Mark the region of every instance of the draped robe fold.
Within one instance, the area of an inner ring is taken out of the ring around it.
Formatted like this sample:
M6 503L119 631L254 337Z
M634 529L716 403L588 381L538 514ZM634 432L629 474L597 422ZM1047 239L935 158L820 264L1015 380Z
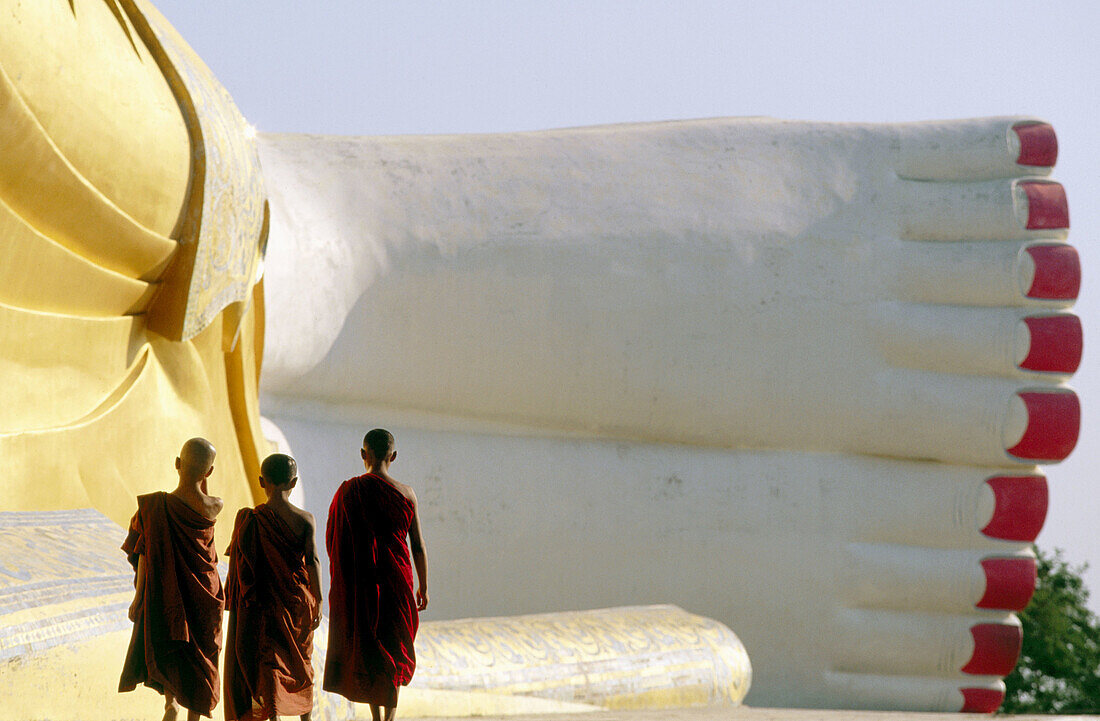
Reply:
M136 571L140 555L145 555L146 578L137 609L133 632L119 684L119 691L133 691L140 682L162 693L169 692L186 709L210 716L219 699L218 655L221 644L221 626L224 598L214 543L214 521L197 512L177 497L164 491L138 496L138 509L131 521L127 537L122 547Z
M414 640L418 624L409 551L406 539L414 513L413 503L382 478L373 474L366 474L344 482L337 491L330 506L326 536L326 544L330 560L330 626L323 687L356 702L392 706L396 704L398 686L408 685L415 668Z
M276 716L297 716L308 712L312 709L314 677L311 663L313 631L311 622L317 601L310 591L306 539L297 537L287 523L265 503L253 509L245 508L238 512L229 551L229 569L226 592L229 615L225 659L225 716L227 720L262 721Z

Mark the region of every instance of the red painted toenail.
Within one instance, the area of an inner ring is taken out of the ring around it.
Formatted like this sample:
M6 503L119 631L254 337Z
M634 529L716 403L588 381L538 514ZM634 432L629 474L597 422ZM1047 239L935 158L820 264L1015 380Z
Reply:
M1080 404L1076 394L1071 391L1057 392L1022 392L1018 394L1025 404L1028 416L1028 423L1022 439L1014 446L1006 451L1010 454L1023 460L1038 461L1060 461L1071 453L1076 444L1080 426Z
M1030 230L1059 229L1069 228L1068 204L1064 188L1061 184L1052 182L1026 181L1018 184L1024 190L1028 200L1028 217L1026 228Z
M1075 248L1069 245L1037 245L1026 248L1027 252L1034 261L1035 271L1027 297L1039 299L1064 300L1074 300L1079 293L1081 281L1081 269L1078 254Z
M1074 373L1080 364L1082 353L1083 337L1081 321L1077 316L1070 314L1029 317L1023 319L1030 333L1030 348L1027 356L1020 364L1020 368L1035 371L1066 373Z
M964 698L964 703L960 713L981 713L990 714L996 711L1004 700L1005 692L998 689L974 688L961 688L960 690Z
M974 641L974 650L970 659L961 670L966 674L1005 676L1011 672L1018 658L1022 645L1022 630L1019 626L989 623L973 625L970 630Z
M1026 607L1034 592L1037 576L1036 560L1032 558L985 558L981 562L986 579L986 587L983 596L976 605L979 608L1018 611Z
M986 480L994 494L995 502L993 517L983 529L982 533L988 537L1011 541L1033 542L1043 527L1048 506L1048 488L1045 476L1004 476L992 477Z
M1017 135L1020 141L1020 151L1016 162L1021 165L1032 166L1051 167L1055 165L1057 159L1058 149L1057 137L1052 126L1046 123L1022 123L1014 126L1013 130Z

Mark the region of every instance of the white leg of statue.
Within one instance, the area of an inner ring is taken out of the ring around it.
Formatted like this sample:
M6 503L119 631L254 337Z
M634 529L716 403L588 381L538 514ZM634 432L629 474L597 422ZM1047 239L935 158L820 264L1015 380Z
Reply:
M357 440L370 425L389 425L398 435L401 476L419 490L433 563L433 607L451 618L667 601L727 623L744 640L755 669L749 704L974 709L994 706L1018 650L1019 627L1011 612L1027 603L1035 569L1027 550L1045 515L1046 487L1034 464L1063 459L1077 440L1077 397L1063 385L1080 360L1080 323L1064 310L1076 296L1079 275L1062 187L1043 178L1054 163L1055 141L1049 126L1023 118L896 125L812 124L761 119L700 121L491 136L390 138L261 135L261 159L273 213L265 279L268 324L263 382L266 405L304 464L334 476L309 479L315 514L355 460Z

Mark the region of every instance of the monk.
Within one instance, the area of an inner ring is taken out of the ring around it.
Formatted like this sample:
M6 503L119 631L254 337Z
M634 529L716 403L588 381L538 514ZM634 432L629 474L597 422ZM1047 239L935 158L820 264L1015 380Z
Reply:
M185 442L175 462L180 482L172 492L158 492L137 496L138 508L131 521L128 535L122 547L135 571L135 596L128 613L135 626L119 683L119 692L134 690L139 682L165 695L164 721L177 721L181 707L187 710L188 721L198 721L199 715L210 716L219 699L218 655L221 644L221 622L224 600L214 544L214 523L223 505L222 499L207 494L207 481L214 469L215 447L204 438L193 438Z
M237 513L230 547L226 595L229 613L224 670L225 716L227 720L265 721L283 715L298 715L304 721L309 721L313 702L314 675L311 662L313 634L321 619L320 565L314 541L315 529L314 516L290 503L289 496L298 481L296 460L279 452L264 459L259 480L268 501Z
M335 493L329 509L326 543L330 561L330 628L323 687L356 702L370 704L373 721L395 721L399 687L410 683L415 667L414 640L418 626L418 613L428 606L426 555L421 533L416 495L410 487L390 477L389 468L397 457L392 434L381 428L366 433L361 454L367 473L344 482ZM414 595L410 552L419 582Z

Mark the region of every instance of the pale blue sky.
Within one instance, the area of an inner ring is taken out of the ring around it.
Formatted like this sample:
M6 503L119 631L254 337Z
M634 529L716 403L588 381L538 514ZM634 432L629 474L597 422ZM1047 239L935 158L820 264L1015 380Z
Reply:
M355 0L245 2L241 0L153 0L230 90L245 116L260 130L333 134L405 134L510 131L616 122L754 115L834 121L886 121L1033 113L1053 123L1060 138L1060 159L1054 177L1066 185L1071 207L1071 240L1081 251L1086 283L1076 309L1085 323L1085 359L1072 384L1081 394L1085 418L1077 450L1066 463L1045 468L1051 485L1051 508L1039 545L1065 548L1070 560L1092 562L1087 584L1100 596L1100 501L1096 479L1100 434L1100 288L1092 279L1100 270L1100 131L1100 4L1086 0L1044 3L1006 1L866 2L618 2L594 0L551 2L449 0L374 2Z

